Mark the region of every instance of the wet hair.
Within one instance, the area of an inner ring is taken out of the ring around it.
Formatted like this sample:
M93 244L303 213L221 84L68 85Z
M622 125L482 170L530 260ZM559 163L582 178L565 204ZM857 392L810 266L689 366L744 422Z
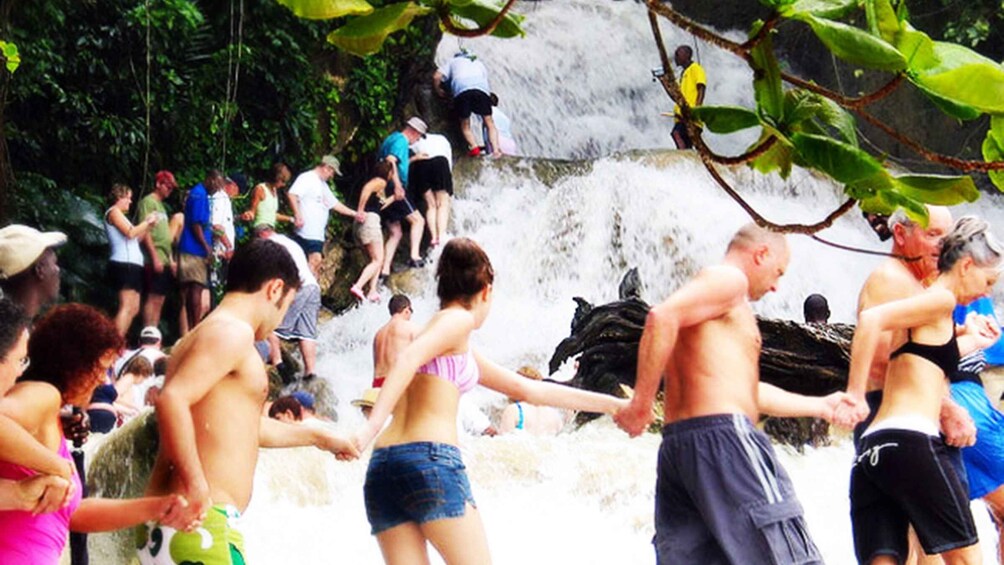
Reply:
M238 248L229 265L225 291L232 292L254 293L258 291L270 280L279 279L284 283L287 290L298 290L301 284L297 267L290 254L282 245L266 239L257 238Z
M282 162L278 162L273 164L270 170L270 178L272 183L276 183L285 178L286 182L292 177L291 172L286 164Z
M772 247L779 244L783 245L786 241L784 235L780 233L769 231L760 227L754 223L750 222L739 229L733 237L728 246L727 251L742 250L751 249L761 244L766 244Z
M403 294L395 294L389 302L388 306L390 313L392 316L411 306L410 298Z
M806 323L826 323L830 317L830 312L827 300L822 294L812 294L806 298L803 307L804 318Z
M374 166L373 173L373 177L382 179L386 181L389 181L394 165L392 165L389 161L383 160L378 163Z
M124 343L114 323L105 314L90 306L73 303L54 307L35 326L30 337L28 349L32 362L23 380L46 382L58 388L64 399L90 393L101 381L102 375L96 375L101 359L109 353L118 351Z
M938 270L943 273L947 272L960 260L965 257L971 257L979 267L1000 267L1004 256L1004 248L996 238L989 230L989 223L975 216L964 216L957 221L952 230L942 241L942 245L938 260Z
M455 301L469 307L472 297L494 282L494 272L489 258L482 248L470 238L453 238L445 245L437 266L437 293L442 307Z
M132 374L144 377L148 377L154 374L154 368L150 361L142 355L136 355L130 360L129 360L120 372L120 375L128 374Z
M0 301L0 359L5 359L7 355L11 352L23 333L29 326L30 320L22 308L16 303L7 298L2 298Z
M292 412L294 418L298 421L302 419L302 407L299 401L295 398L291 396L284 396L275 400L270 407L268 413L269 417L274 418L285 412Z
M109 201L113 204L128 194L132 192L132 188L125 184L121 183L114 183L109 191Z

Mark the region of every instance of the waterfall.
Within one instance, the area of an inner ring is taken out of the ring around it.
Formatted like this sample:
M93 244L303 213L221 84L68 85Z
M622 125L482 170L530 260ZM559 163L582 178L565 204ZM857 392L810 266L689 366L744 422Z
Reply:
M692 153L668 151L671 119L658 116L672 105L649 73L658 64L643 4L605 0L519 3L526 16L527 38L506 41L484 38L462 41L490 67L492 83L513 123L514 133L526 156L578 160L571 164L518 158L462 164L450 232L476 239L490 255L496 271L493 310L471 345L505 366L533 365L543 370L557 342L568 335L576 295L598 304L615 299L620 278L629 267L639 267L646 301L657 304L701 267L719 260L732 233L750 218L716 186ZM465 438L461 445L495 563L526 565L653 565L651 546L657 434L630 440L605 417L576 431L548 439L523 436ZM263 450L255 479L255 493L244 518L249 562L265 564L383 563L366 521L361 491L368 457L344 464L314 449ZM779 446L780 459L791 475L813 535L827 562L840 565L854 562L846 493L853 450L845 437L837 437L832 446L806 450L804 456ZM829 299L834 321L853 322L858 290L881 258L838 251L801 236L791 236L792 262L778 289L753 306L762 315L800 320L802 300L817 291ZM372 335L388 319L386 290L381 305L365 304L322 325L317 373L330 380L340 400L338 427L348 433L363 420L349 402L370 384ZM799 169L786 181L740 168L722 173L762 213L775 222L816 222L842 202L839 187ZM709 74L708 104L750 104L750 71L740 61L705 44L697 44L697 55ZM820 235L847 245L885 250L854 210ZM418 275L427 279L425 290L412 296L415 322L424 323L437 310L431 266ZM980 502L973 506L988 562L992 562L996 534ZM986 197L953 213L977 212L1004 227L997 197ZM719 151L740 152L752 138L710 138ZM677 29L663 25L668 46L695 43ZM441 62L458 50L457 38L445 37L436 56ZM501 402L499 395L479 389L471 393L483 406ZM571 377L568 365L556 377Z

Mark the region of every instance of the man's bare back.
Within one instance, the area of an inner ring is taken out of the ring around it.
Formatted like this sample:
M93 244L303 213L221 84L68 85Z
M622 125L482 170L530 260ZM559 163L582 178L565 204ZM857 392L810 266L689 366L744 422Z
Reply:
M397 314L375 334L373 345L374 367L374 379L382 379L387 375L398 355L414 338L415 327L408 317Z

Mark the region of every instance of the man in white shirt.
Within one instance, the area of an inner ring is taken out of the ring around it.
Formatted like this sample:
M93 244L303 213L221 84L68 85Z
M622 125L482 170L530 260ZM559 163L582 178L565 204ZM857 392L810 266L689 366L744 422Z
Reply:
M314 371L317 353L317 323L321 302L320 287L301 246L288 237L277 233L269 224L263 224L254 229L257 237L270 240L283 246L292 257L297 268L301 284L294 299L282 321L269 338L270 356L273 364L277 366L281 359L279 339L290 341L298 341L304 365L304 379L309 380L315 377Z
M317 166L300 174L296 179L288 192L289 203L294 213L296 239L306 255L312 272L316 276L321 260L321 254L324 246L329 210L333 209L337 212L348 217L356 218L357 212L339 202L330 189L328 182L336 175L341 176L339 160L331 155L325 155Z

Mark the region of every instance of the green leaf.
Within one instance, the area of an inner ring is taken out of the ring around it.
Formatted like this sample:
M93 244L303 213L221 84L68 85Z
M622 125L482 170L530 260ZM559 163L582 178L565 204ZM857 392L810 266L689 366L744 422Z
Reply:
M496 18L501 10L501 6L476 0L472 0L462 5L456 4L451 4L450 13L455 16L472 21L479 27L485 27ZM502 38L523 37L525 33L521 26L524 16L509 11L491 35Z
M869 154L852 145L824 136L800 133L796 133L790 139L803 161L809 166L825 173L844 184L859 182L884 172L882 164Z
M897 35L901 29L901 24L889 0L865 0L865 4L866 16L870 32L888 42L893 43Z
M5 61L5 66L9 73L14 73L21 63L21 58L17 46L13 42L0 41L0 50Z
M378 9L369 15L356 17L343 26L328 34L327 38L330 43L353 54L360 56L368 55L378 52L387 36L408 26L414 17L430 13L432 9L420 6L412 2L400 2Z
M906 60L900 52L887 42L853 26L807 14L796 14L795 18L808 23L818 37L830 51L838 57L850 63L881 70L892 72L900 71L906 69Z
M699 121L703 122L708 130L715 133L726 134L760 125L759 117L756 113L746 108L729 106L700 106L692 109L692 115Z
M858 142L855 119L850 113L834 101L820 95L821 108L817 116L821 122L833 128L840 134L844 141L856 147L858 146Z
M858 143L854 117L835 102L817 94L801 89L793 89L785 92L785 124L789 130L810 133L828 134L823 126L835 129L847 143L857 147ZM810 122L815 122L819 126L812 126Z
M758 109L761 115L768 116L776 123L781 123L784 116L784 96L782 88L780 69L773 50L772 38L769 34L751 50L751 66L754 72L754 94Z
M850 183L845 186L845 192L848 196L857 200L863 200L877 196L881 191L893 188L893 178L885 170L873 174L863 179Z
M993 116L991 120L991 126L987 133L982 146L982 154L986 162L1004 161L1004 117L998 116ZM988 175L991 181L1000 191L1004 191L1004 170L989 171Z
M800 0L793 2L788 2L786 8L776 7L781 14L786 17L791 17L799 13L834 19L842 18L857 8L857 0Z
M886 215L890 215L895 212L896 208L878 195L877 195L866 198L858 199L858 204L861 210L865 212Z
M781 10L790 5L796 2L796 0L760 0L761 4L776 10Z
M935 51L935 42L925 33L913 29L904 24L904 28L896 37L894 44L907 60L908 69L912 72L921 72L934 67L940 63Z
M934 95L961 106L968 106L980 112L993 114L1004 113L1004 68L996 64L991 65L980 63L965 65L949 71L936 74L923 74L911 79L916 84Z
M923 94L929 98L934 105L947 115L962 120L973 120L984 114L981 111L968 105L958 103L940 96L922 85L915 82L913 83Z
M894 211L899 208L903 209L909 218L922 226L926 226L928 221L928 214L927 207L922 203L894 190L885 190L878 193L878 198L884 202L886 207Z
M323 20L353 15L366 15L371 13L375 10L366 0L276 0L282 5L290 9L296 16L307 19Z
M768 174L777 171L781 177L787 179L791 172L794 154L792 147L784 142L775 142L767 151L759 156L750 163L750 167L763 174ZM750 149L762 143L771 133L765 130L762 134L760 138Z
M978 199L980 194L972 178L967 176L925 175L912 174L894 177L897 192L903 195L926 204L948 206L959 204L963 202L973 202Z

